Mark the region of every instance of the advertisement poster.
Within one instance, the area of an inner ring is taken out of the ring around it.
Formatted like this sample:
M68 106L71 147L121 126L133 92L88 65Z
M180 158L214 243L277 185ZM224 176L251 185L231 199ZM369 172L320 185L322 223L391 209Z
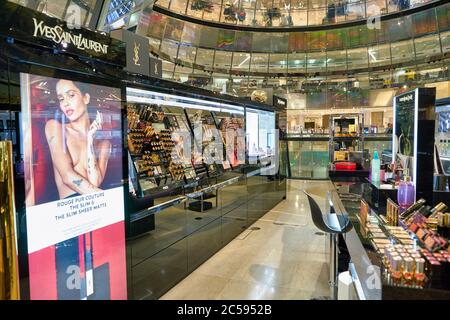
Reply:
M121 89L68 80L21 73L22 127L24 140L26 209L30 288L30 299L94 300L127 299L123 186L121 115Z
M395 98L394 121L394 141L393 145L397 160L399 160L403 168L408 168L409 174L412 178L413 181L415 181L413 174L414 156L414 136L415 114L415 103L416 95L414 91Z

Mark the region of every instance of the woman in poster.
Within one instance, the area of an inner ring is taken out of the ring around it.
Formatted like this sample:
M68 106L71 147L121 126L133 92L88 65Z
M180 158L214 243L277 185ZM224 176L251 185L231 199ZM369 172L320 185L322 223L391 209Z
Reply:
M95 120L91 122L89 117L88 106L90 102L90 95L86 90L86 84L61 79L56 82L56 93L60 111L64 114L61 121L53 119L47 121L45 128L45 133L51 156L55 180L59 195L59 199L64 199L101 191L100 186L104 179L111 151L111 143L107 140L97 139L98 131L102 129L103 120L101 114L98 110ZM55 245L58 294L59 299L82 299L94 293L92 274L92 232L66 240ZM84 267L80 268L80 251L84 256ZM84 268L84 280L82 280L81 272Z
M103 181L111 151L111 143L107 140L96 139L97 132L102 129L103 120L101 113L97 111L96 119L91 123L89 118L88 107L90 96L85 89L85 85L68 80L59 80L56 85L56 91L59 107L64 116L65 121L60 122L54 119L49 120L45 126L45 132L52 160L57 188L61 199L100 191L99 187Z

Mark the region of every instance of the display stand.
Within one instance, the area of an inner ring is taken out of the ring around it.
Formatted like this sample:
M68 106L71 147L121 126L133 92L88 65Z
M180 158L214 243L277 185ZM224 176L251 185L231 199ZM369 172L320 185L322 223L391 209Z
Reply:
M408 169L416 192L416 199L423 198L432 203L433 195L433 180L434 172L433 165L434 161L435 125L435 88L418 88L417 89L398 95L394 99L393 154L392 159L404 169Z
M331 165L330 176L342 171L346 172L351 171L358 175L363 174L364 177L369 173L364 170L366 169L365 160L367 158L364 154L364 136L362 130L364 126L364 113L354 113L352 114L340 115L334 114L330 115L330 121L329 125L330 129L329 144L329 154Z

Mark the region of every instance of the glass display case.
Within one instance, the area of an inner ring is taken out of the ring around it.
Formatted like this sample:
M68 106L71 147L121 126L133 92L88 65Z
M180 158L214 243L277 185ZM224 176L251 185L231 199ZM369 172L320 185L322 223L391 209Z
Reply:
M145 194L149 192L167 188L169 185L173 187L181 186L184 182L195 178L196 176L191 164L184 157L184 153L180 144L172 139L172 133L181 128L175 115L166 114L161 106L154 104L134 104L130 103L127 108L128 120L128 146L134 168L137 174L137 180L138 184L134 186L139 194Z
M132 165L130 175L133 190L138 196L157 195L178 188L184 188L191 183L207 179L214 179L227 171L237 167L244 162L244 148L239 155L239 146L243 147L243 134L237 131L243 129L244 119L244 108L239 106L139 89L135 88L127 88L128 114L128 144ZM231 158L233 165L229 164ZM209 183L205 181L201 185Z

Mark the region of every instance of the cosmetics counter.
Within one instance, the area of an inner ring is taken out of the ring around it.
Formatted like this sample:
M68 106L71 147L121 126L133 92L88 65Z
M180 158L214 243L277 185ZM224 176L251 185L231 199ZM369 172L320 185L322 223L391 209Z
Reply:
M367 190L373 187L372 183L365 178L357 177L341 178L332 179L335 189L332 194L333 204L338 213L347 213L353 225L353 229L344 236L345 242L351 257L349 267L359 299L379 300L384 299L450 299L450 264L448 243L449 229L447 208L450 204L447 199L446 203L430 203L420 200L399 216L398 206L392 201L387 201L386 210L376 210L372 205L372 196ZM440 221L433 224L431 218L428 224L425 216L439 215Z
M393 149L390 156L374 154L371 163L371 178L357 176L350 172L345 176L331 177L335 190L334 204L343 212L348 214L354 228L343 236L351 258L350 269L360 299L450 299L450 227L449 218L450 194L446 180L448 176L443 168L442 153L437 146L436 137L443 137L449 117L436 108L435 93L434 88L418 88L394 97L394 128ZM438 179L443 178L441 183L433 183Z
M279 149L284 144L278 140L275 128L275 114L266 106L237 99L228 99L197 88L194 93L187 87L161 80L146 79L138 82L130 79L127 89L127 105L129 164L129 180L130 203L143 203L142 207L132 206L127 237L129 297L135 299L155 299L159 297L282 200L286 194L286 174L281 171L287 166ZM254 147L250 152L249 145Z

